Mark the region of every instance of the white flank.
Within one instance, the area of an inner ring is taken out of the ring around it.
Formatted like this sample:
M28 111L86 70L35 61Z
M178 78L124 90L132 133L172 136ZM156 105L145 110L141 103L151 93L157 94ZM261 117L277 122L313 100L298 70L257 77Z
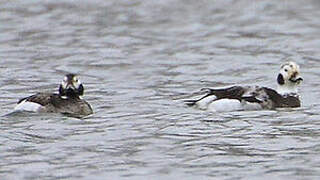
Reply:
M211 103L208 107L209 110L215 112L219 112L236 111L241 110L243 109L242 104L238 101L240 100L232 99L222 99L215 101Z
M13 109L16 111L23 111L38 112L42 109L42 106L41 105L37 103L31 102L25 100L21 102Z
M205 110L207 109L209 104L213 102L213 101L217 99L218 98L214 95L210 95L212 96L209 96L197 102L196 103L197 107L200 109Z
M263 109L261 105L258 103L243 102L242 105L243 110L259 110Z

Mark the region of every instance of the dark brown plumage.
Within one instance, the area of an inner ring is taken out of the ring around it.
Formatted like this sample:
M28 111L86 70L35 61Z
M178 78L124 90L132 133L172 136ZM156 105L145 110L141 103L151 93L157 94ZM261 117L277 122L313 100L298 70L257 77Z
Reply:
M237 86L231 86L233 87L218 89L211 89L209 88L203 89L208 93L199 99L195 100L187 100L185 101L187 105L191 106L195 105L199 101L212 95L216 96L215 102L221 99L235 99L240 101L238 102L244 101L252 103L256 103L260 104L263 108L270 109L290 107L300 107L300 102L299 98L297 94L290 94L282 96L274 90L270 88L265 87L251 86L243 86L245 87Z
M37 94L21 99L18 103L18 104L25 100L25 101L37 103L42 105L41 109L39 110L40 112L59 113L73 114L84 115L89 115L93 113L93 111L90 105L85 101L76 96L75 97L71 97L63 98L59 94L41 93L37 93Z
M194 100L185 100L186 104L190 106L195 106L201 109L208 109L214 111L214 112L219 111L246 110L268 109L283 108L291 108L300 107L301 104L298 93L298 86L303 79L300 75L300 70L299 66L295 62L289 61L281 65L279 73L277 77L277 81L278 85L277 90L265 87L255 86L233 86L228 88L214 89L206 88L199 91L206 94L204 96L198 99Z
M75 74L67 74L63 82L59 87L59 94L43 93L38 93L34 95L21 99L16 107L16 109L20 110L24 110L22 104L29 102L38 104L39 108L36 108L36 112L40 112L59 113L77 115L85 116L93 113L91 106L86 101L81 99L80 97L83 93L84 89L83 86L78 79Z

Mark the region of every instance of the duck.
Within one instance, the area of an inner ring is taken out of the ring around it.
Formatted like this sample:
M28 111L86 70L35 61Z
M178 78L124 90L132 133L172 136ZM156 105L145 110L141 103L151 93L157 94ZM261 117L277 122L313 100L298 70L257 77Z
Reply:
M39 93L20 99L14 109L14 111L42 112L47 113L60 113L65 114L86 116L94 113L90 104L81 98L84 93L84 87L76 74L68 73L70 74L66 74L63 80L59 86L58 93Z
M278 108L294 108L301 107L300 97L298 93L298 87L303 80L303 79L300 75L300 68L298 64L292 61L289 61L282 64L276 80L277 82L277 89L270 88L261 86L234 86L223 88L204 88L200 90L201 94L205 94L201 98L193 100L185 100L185 102L188 106L192 106L204 110L209 110L215 112L233 111L250 110L259 110L263 109L270 110L274 110Z

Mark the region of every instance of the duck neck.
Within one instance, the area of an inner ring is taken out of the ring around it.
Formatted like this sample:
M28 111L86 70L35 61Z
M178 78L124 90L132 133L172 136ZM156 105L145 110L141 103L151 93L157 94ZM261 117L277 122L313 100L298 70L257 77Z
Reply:
M80 98L78 93L71 89L64 90L60 89L59 91L59 95L64 99L78 99Z
M277 92L282 95L294 93L296 93L294 94L298 93L297 86L293 85L279 85L278 83Z

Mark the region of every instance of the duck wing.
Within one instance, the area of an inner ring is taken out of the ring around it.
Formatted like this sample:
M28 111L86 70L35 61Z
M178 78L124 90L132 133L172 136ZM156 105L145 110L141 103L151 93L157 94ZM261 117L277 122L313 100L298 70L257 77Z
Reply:
M57 94L43 93L39 93L32 95L28 97L23 98L18 101L18 105L19 104L24 101L33 102L41 105L44 106L48 104L52 101L52 98L54 98L58 96Z
M278 93L278 92L273 89L264 87L263 89L266 93L271 101L273 102L273 106L276 108L289 108L300 107L301 105L300 98L299 100L299 95L295 93L282 95Z

